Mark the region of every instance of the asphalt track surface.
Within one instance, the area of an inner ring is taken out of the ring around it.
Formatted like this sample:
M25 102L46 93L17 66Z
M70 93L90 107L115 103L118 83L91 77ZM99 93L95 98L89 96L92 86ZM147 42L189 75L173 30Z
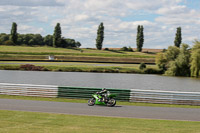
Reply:
M51 113L66 114L77 115L98 116L115 117L136 118L152 119L173 120L195 121L200 121L200 109L196 108L179 108L163 107L159 107L137 106L122 106L116 105L115 107L97 106L98 105L92 106L88 106L87 103L74 103L60 102L38 101L25 100L5 99L0 99L0 110L12 110L23 111L40 112Z

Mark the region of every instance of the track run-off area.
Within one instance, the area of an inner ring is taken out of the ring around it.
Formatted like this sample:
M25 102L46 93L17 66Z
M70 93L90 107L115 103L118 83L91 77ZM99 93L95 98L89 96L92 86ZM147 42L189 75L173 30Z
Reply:
M4 99L0 99L0 110L9 110L24 111L37 112L54 113L63 114L80 115L95 116L114 117L135 118L152 119L169 120L173 120L194 121L200 121L200 109L196 108L180 108L164 107L160 107L138 106L126 106L116 105L115 107L97 106L98 105L92 106L88 106L87 103L76 103L60 102L38 101L26 100Z

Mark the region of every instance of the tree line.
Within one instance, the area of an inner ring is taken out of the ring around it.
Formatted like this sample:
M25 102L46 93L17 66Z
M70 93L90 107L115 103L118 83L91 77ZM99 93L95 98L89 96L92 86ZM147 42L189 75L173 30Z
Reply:
M17 33L17 24L14 22L13 22L10 34L1 33L0 36L0 44L7 45L25 45L30 46L37 45L41 46L45 45L55 47L60 47L64 48L71 47L80 47L81 45L81 43L72 39L62 37L62 32L61 28L60 23L57 23L54 29L54 31L53 35L47 35L44 37L39 34L21 34ZM143 34L144 29L143 25L138 25L137 30L136 43L137 51L140 52L141 52L143 47L144 41L144 32ZM103 46L104 34L104 27L103 22L101 22L97 30L96 47L99 50L101 50ZM181 41L182 41L181 32L181 27L178 27L177 30L175 38L174 43L175 46L180 47Z
M36 45L43 46L45 45L53 47L60 47L64 48L71 47L80 47L81 45L81 43L73 39L62 37L61 28L59 23L56 24L53 35L47 35L43 37L41 34L21 34L17 33L17 24L14 22L13 22L10 34L2 33L0 35L0 44L7 45L23 45L32 46Z

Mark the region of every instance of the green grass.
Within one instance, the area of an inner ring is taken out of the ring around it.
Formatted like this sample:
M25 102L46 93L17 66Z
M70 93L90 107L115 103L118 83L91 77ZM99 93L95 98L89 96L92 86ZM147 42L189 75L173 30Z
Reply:
M96 62L101 62L128 63L141 63L141 62L154 64L155 62L155 58L156 54L154 53L131 52L127 52L116 50L105 51L105 50L88 49L82 48L83 49L77 48L72 49L61 48L45 47L47 46L39 47L35 47L15 46L2 46L1 44L0 49L0 60L31 60L48 61L48 57L49 55L53 55L55 56L55 60L60 61L67 61Z
M48 101L61 102L65 102L80 103L87 103L88 100L82 99L74 99L58 98L46 98L38 97L22 96L14 96L4 95L0 95L0 98L3 99L14 99L29 100L44 101ZM170 107L185 108L200 108L200 106L196 106L184 105L179 105L163 104L156 104L146 103L142 103L126 102L121 102L117 101L117 105L121 105L136 106L144 106L159 107Z
M48 71L52 71L73 72L105 72L110 73L108 72L112 73L110 72L117 73L141 73L143 72L138 69L139 68L120 67L104 66L79 66L71 65L67 66L47 65L38 65L43 67ZM0 70L21 70L19 64L1 64L0 66ZM36 66L38 66L37 64Z
M2 65L5 64L3 65L10 64L8 65L23 64L31 64L38 65L42 66L40 65L49 66L78 66L76 65L81 66L105 66L120 67L126 67L135 68L139 68L140 64L124 64L108 63L93 63L77 62L45 62L29 61L0 61L1 66ZM147 63L147 67L153 68L157 68L157 66L155 65L148 65Z
M71 115L59 114L43 113L33 112L11 111L4 110L0 110L0 132L5 133L67 133L124 133L170 133L168 132L175 133L200 133L200 122L188 121L183 121L161 120L136 119L130 118L118 118L108 117L86 116Z
M84 48L80 49L81 48L71 49L57 48L42 46L44 47L34 47L16 46L0 46L0 52L1 56L5 55L5 54L30 55L63 55L70 56L68 55L77 56L93 56L110 57L124 57L141 58L155 58L155 54L136 52L126 52L114 50L110 51L101 50L87 49ZM83 52L80 51L82 50Z
M11 61L0 61L0 70L20 70L20 65L23 64L33 64L36 66L41 66L45 68L45 70L51 71L55 71L72 72L98 72L117 73L145 73L139 69L139 64L115 64L97 63L86 63L68 62L29 62ZM153 68L157 70L158 70L157 66L155 65L147 65L147 68ZM19 63L21 64L16 64Z

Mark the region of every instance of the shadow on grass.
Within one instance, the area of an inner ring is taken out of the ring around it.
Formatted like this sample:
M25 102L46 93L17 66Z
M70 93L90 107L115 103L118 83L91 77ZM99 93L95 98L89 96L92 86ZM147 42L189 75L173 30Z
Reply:
M106 50L108 51L116 53L127 54L123 52L124 51L112 50Z
M153 52L152 52L145 51L141 53L144 53L153 55L157 55L155 54L157 53Z
M81 51L81 49L80 48L68 47L66 49L76 50L77 51Z

